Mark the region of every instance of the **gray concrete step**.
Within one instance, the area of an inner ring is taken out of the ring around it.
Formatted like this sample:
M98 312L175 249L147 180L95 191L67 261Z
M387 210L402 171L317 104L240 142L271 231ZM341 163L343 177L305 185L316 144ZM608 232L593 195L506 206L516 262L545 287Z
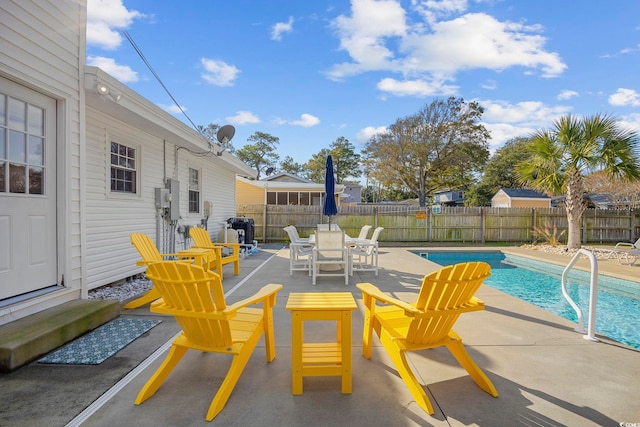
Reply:
M32 361L41 356L117 317L120 312L120 305L119 301L97 300L74 300L1 326L0 327L0 372L9 372Z

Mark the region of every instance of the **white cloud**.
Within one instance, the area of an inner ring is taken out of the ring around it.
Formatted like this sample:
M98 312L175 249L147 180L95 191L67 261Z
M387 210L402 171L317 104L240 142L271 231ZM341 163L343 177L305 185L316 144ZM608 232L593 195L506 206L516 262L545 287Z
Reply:
M610 105L615 106L631 106L636 107L640 106L640 93L634 90L630 89L623 88L619 88L614 94L610 95L608 100Z
M538 130L552 126L553 122L562 116L571 113L571 107L565 106L548 106L541 102L531 101L526 101L515 104L499 100L477 100L485 110L482 118L483 124L491 134L490 149L493 151L501 146L510 139L517 137L528 136Z
M504 123L483 123L484 127L491 133L490 148L492 154L496 149L501 147L504 143L513 138L518 137L527 137L537 130L538 128L531 127L523 125L516 125Z
M636 114L631 114L622 118L619 123L623 128L631 130L640 133L640 113L634 113Z
M220 60L201 58L201 63L205 71L200 76L208 83L218 86L232 86L240 71L239 69Z
M561 116L570 113L572 108L567 106L558 106L550 107L541 102L535 101L525 101L514 104L509 103L505 101L483 100L478 102L484 107L483 120L490 122L515 123L525 123L529 126L539 127L540 126L547 126L552 122Z
M271 39L273 40L280 41L282 38L282 34L285 33L291 32L293 29L294 18L290 16L287 22L280 22L275 24L272 28Z
M317 125L320 123L320 119L312 115L307 113L303 113L301 116L300 120L295 120L290 122L289 124L296 126L307 127L312 127Z
M558 94L557 99L560 100L567 100L580 95L579 94L579 93L575 91L571 90L563 90Z
M336 65L328 74L331 79L339 80L349 75L371 70L399 69L399 64L393 64L393 52L384 45L384 37L397 37L405 35L407 28L405 12L396 0L352 0L351 17L341 15L333 22L333 26L336 30L340 40L340 48L347 51L354 62Z
M541 35L541 26L499 20L485 13L468 13L449 20L438 20L438 16L464 12L468 2L462 0L411 2L422 18L421 22L408 24L406 13L399 0L352 0L351 16L341 15L333 21L333 26L340 41L340 48L348 53L351 60L333 66L326 75L332 80L341 80L350 76L370 71L383 71L401 73L415 81L438 82L441 87L447 87L444 82L453 81L458 72L474 69L486 69L498 71L521 66L525 73L539 72L543 77L556 77L566 70L566 65L557 53L545 50L546 38Z
M117 64L114 59L100 56L89 56L87 59L87 65L97 67L124 83L137 82L139 79L137 73L127 66Z
M442 85L441 82L427 82L422 80L400 81L390 78L386 78L377 83L377 88L381 91L393 94L397 96L421 96L419 97L438 95L455 95L458 88L457 86L450 86Z
M87 28L86 33L87 41L87 45L94 45L107 50L113 50L119 47L123 39L117 30L124 29L131 25L135 19L145 16L136 10L128 10L123 4L122 0L87 0Z
M273 119L273 123L277 125L289 125L305 127L312 127L317 125L320 123L320 119L312 115L307 113L302 113L299 120L286 120L282 118L277 117Z
M180 106L179 108L176 104L170 105L158 104L159 107L168 112L175 115L182 114L183 114L183 111L187 112L187 108L184 106ZM181 111L180 107L181 108L183 109Z
M248 111L239 111L233 116L229 116L224 119L230 123L241 125L247 124L251 124L260 123L261 121L258 116Z
M486 81L480 86L484 89L489 90L495 90L498 86L497 81L491 79Z
M362 129L358 132L356 136L356 140L361 143L365 143L369 141L374 135L388 132L388 128L386 126L374 127L370 126Z

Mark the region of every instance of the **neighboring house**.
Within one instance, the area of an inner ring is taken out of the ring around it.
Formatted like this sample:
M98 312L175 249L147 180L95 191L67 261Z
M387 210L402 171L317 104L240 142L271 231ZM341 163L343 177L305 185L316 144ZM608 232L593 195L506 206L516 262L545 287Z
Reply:
M627 202L623 200L616 200L615 197L608 194L594 193L588 193L590 194L585 194L583 198L588 208L593 209L629 209L629 206ZM565 206L566 194L561 196L553 197L551 201L551 207L557 207L564 208Z
M341 201L341 204L356 204L361 203L362 199L362 187L360 184L349 182L344 182L344 190L340 197Z
M0 107L0 258L0 325L75 299L86 298L90 289L126 278L144 270L135 264L139 257L129 240L130 232L142 232L153 237L161 249L171 247L180 250L181 238L175 231L180 225L205 225L215 232L227 218L235 216L235 174L252 175L252 169L226 152L219 156L197 156L209 149L209 145L200 134L97 68L85 66L86 4L84 0L60 0L55 2L5 1L0 4Z
M445 190L438 191L434 193L434 204L442 206L464 206L464 196L465 192L460 190L454 189L443 189Z
M533 190L528 189L502 188L494 195L491 201L491 207L497 207L518 208L522 207L537 208L549 208L551 205L551 198L543 193Z
M322 205L325 192L325 187L323 183L319 184L287 173L281 173L259 180L250 180L241 176L236 176L236 205L242 205ZM340 196L344 189L344 185L340 184L335 184L335 191L336 203L340 205Z

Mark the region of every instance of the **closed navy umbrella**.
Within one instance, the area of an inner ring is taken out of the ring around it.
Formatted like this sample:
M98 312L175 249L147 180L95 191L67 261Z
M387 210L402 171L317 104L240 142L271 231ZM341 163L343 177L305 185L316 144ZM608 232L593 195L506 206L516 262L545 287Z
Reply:
M333 170L333 163L331 155L328 155L326 162L325 187L325 197L323 207L323 215L329 216L329 225L331 220L331 216L336 215L338 211L337 206L335 200L335 182Z

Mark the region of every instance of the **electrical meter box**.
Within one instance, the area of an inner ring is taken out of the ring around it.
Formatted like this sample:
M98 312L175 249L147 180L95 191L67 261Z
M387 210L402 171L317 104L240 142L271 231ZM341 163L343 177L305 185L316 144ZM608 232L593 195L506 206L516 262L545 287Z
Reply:
M166 184L166 188L168 189L171 196L170 199L169 214L170 220L175 221L180 220L180 209L179 202L180 198L179 191L179 181L172 179L168 179Z
M160 188L155 188L155 203L156 209L170 208L171 195L168 189Z

